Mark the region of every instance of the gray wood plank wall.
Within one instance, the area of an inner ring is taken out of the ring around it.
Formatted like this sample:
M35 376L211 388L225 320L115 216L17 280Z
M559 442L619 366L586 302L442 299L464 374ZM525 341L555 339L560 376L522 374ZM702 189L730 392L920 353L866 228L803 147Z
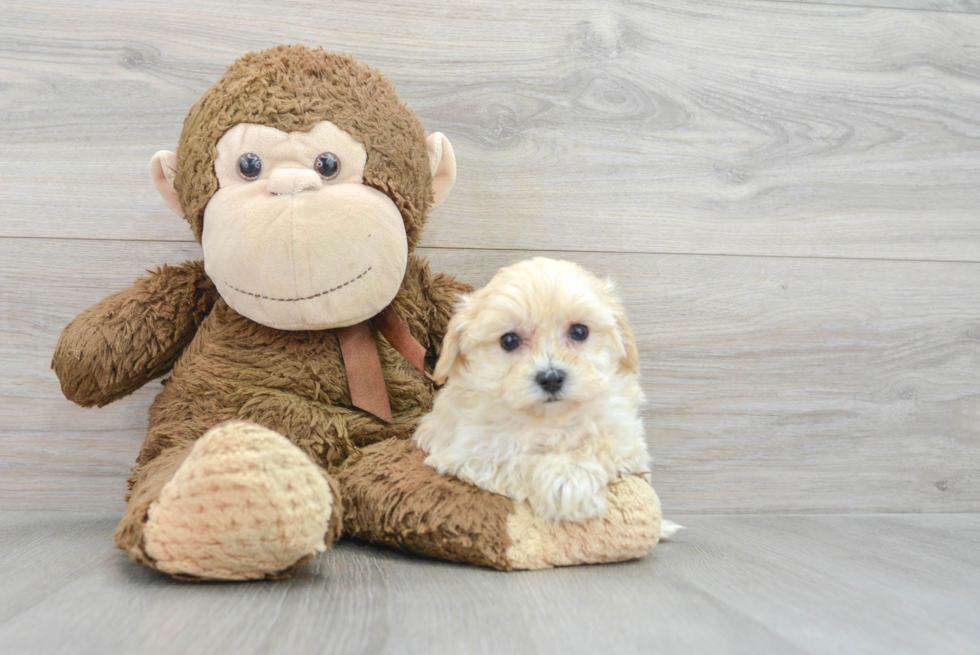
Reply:
M103 410L81 410L63 399L47 363L60 330L73 315L157 265L201 256L185 224L171 216L148 180L147 163L155 150L174 147L186 109L237 55L280 42L303 42L351 53L385 71L429 129L447 133L460 160L457 188L426 229L423 252L438 267L480 285L501 265L538 253L573 259L619 281L642 347L649 440L657 461L656 483L668 512L977 512L980 506L980 32L975 2L859 0L845 4L727 0L634 3L598 0L530 3L503 1L326 4L170 1L0 4L0 499L2 508L117 510L157 383Z

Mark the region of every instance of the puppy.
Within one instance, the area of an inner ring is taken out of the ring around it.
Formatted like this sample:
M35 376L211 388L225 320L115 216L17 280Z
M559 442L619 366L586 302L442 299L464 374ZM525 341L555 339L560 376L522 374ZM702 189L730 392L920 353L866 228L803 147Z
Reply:
M486 490L528 502L536 515L553 520L584 521L607 513L607 485L618 476L650 473L650 459L638 410L644 399L639 383L639 356L624 310L609 281L603 282L574 263L538 257L501 269L483 289L462 298L450 323L434 373L437 383L448 381L435 400L433 411L422 419L414 436L429 465Z

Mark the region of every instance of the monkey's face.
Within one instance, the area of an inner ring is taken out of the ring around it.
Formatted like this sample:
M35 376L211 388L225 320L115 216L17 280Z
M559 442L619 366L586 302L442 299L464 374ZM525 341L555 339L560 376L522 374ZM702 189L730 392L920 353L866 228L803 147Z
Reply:
M228 130L218 142L215 171L220 187L205 207L202 242L206 270L223 299L239 313L263 325L286 330L310 330L348 326L374 316L393 300L401 285L407 265L408 245L402 214L387 195L362 183L367 154L361 143L329 121L322 121L306 132L286 132L267 126L243 123Z

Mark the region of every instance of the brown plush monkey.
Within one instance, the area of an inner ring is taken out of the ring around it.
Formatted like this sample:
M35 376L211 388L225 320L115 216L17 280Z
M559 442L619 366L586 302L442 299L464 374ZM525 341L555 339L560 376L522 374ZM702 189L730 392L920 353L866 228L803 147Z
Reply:
M452 147L441 133L425 137L422 125L380 73L347 57L299 46L282 46L242 56L196 103L186 118L176 153L158 152L150 166L155 184L172 209L188 220L204 251L204 260L163 267L82 313L65 328L52 361L66 397L83 406L104 406L170 371L149 412L149 431L129 482L128 504L114 541L136 561L181 578L246 579L284 576L328 545L342 528L342 506L332 470L363 445L410 436L419 418L430 409L434 391L422 367L437 354L457 294L467 288L446 274L435 274L413 252L429 210L445 198L456 176Z

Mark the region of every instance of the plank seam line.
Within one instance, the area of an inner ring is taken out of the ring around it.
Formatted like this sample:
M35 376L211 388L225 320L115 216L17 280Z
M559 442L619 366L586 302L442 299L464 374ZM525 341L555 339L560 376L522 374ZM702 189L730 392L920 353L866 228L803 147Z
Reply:
M958 9L946 10L927 7L902 7L858 4L857 2L851 3L845 3L793 0L757 0L757 2L769 4L769 3L805 5L811 5L825 7L844 7L860 9L905 12L909 12L943 14L951 14L971 16L980 16L975 12Z
M506 248L488 247L419 245L416 249L431 250L501 252L607 254L613 255L638 256L736 257L745 258L802 259L837 261L901 262L914 263L957 264L980 264L980 260L962 259L925 259L921 258L833 256L781 254L743 253L697 252L593 250L534 248ZM196 244L192 241L175 239L119 239L92 237L58 237L15 235L0 235L0 241L12 240L71 241L117 243L163 243Z

